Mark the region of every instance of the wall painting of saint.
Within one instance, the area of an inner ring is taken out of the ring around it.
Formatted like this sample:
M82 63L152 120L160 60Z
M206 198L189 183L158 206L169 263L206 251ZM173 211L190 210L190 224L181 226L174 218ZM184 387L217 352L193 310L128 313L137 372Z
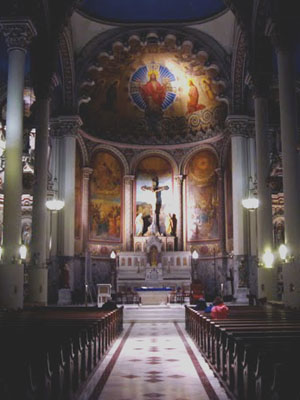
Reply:
M108 152L99 152L94 157L92 164L93 172L90 179L90 198L89 205L90 239L101 241L121 241L121 221L122 211L121 207L122 189L122 181L123 171L120 163L113 155Z
M216 169L218 165L218 161L214 153L208 150L202 150L193 156L188 165L187 190L187 240L191 242L196 241L217 240L219 235L218 222L218 191Z

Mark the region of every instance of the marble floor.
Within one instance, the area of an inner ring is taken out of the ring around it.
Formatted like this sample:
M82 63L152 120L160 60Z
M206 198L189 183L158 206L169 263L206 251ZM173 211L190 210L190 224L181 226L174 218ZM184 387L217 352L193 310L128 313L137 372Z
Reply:
M226 394L192 341L186 333L182 319L184 315L184 308L177 307L177 309L177 321L175 316L176 310L171 311L164 308L150 308L142 310L138 309L134 312L129 308L125 309L125 316L124 331L122 335L114 344L84 389L79 400L145 400L150 399L173 400L228 400ZM141 316L146 314L150 317L141 322Z

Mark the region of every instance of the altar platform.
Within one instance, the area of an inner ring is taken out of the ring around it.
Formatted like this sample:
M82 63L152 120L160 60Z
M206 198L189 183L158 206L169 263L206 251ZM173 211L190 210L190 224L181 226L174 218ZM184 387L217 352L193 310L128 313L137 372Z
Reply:
M135 288L136 293L137 293L140 298L141 301L140 301L142 305L157 305L166 304L170 303L170 296L172 289L170 288L162 288L146 287L143 287L139 288Z

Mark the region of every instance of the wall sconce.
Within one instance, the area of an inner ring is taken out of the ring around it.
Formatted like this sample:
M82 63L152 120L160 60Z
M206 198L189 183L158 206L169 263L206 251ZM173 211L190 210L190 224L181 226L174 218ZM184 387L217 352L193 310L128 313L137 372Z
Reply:
M27 248L23 243L20 247L19 251L20 257L20 259L24 262L26 260L27 254Z
M287 247L285 244L281 244L279 248L279 254L282 261L285 262L287 261L288 248Z
M273 267L274 257L274 256L270 249L266 249L266 250L262 257L264 264L266 268L271 268Z
M0 260L2 260L3 251L3 247L1 245L0 247Z

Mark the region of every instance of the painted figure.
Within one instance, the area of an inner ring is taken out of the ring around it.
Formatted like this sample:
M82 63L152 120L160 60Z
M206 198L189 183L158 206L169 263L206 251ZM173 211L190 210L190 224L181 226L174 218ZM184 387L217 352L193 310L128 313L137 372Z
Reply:
M201 110L205 108L205 105L201 104L198 104L199 98L199 93L197 88L194 84L193 80L190 79L189 82L189 90L188 94L189 98L187 104L187 113L192 113L196 111Z
M140 86L140 93L148 108L152 110L161 109L161 107L166 95L166 90L164 86L157 81L156 73L152 72L149 76L149 81L145 84Z

